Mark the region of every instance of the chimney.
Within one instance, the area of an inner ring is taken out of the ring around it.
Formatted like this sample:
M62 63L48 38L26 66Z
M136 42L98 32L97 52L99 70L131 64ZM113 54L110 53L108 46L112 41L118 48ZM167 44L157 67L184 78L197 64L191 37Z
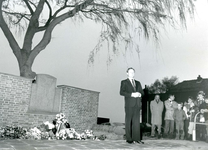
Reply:
M197 77L197 83L201 83L203 79L200 75Z

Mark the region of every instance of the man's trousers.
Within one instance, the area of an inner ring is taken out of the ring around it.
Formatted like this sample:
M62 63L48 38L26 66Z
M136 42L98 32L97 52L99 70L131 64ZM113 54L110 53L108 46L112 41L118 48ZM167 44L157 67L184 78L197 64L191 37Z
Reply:
M155 136L155 130L157 126L158 135L159 134L161 134L161 125L152 124L151 131L151 136Z
M141 140L140 135L140 109L137 105L133 107L125 107L125 126L126 136L126 140L131 141L139 141Z
M164 133L166 134L170 133L168 134L173 134L174 130L174 120L165 120L165 128Z
M182 121L176 121L176 139L178 140L180 137L183 141L184 137L184 120L180 120Z

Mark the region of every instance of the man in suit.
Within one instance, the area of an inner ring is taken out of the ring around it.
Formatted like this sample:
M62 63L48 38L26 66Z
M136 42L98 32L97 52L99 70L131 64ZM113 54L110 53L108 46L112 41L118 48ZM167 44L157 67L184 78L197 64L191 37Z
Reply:
M136 142L140 144L144 144L145 143L141 141L140 132L140 114L142 95L144 94L140 82L134 79L135 72L134 68L128 68L127 70L127 74L128 78L124 80L121 81L120 91L120 95L124 96L125 102L125 124L126 138L126 142L131 143L129 144L134 143Z

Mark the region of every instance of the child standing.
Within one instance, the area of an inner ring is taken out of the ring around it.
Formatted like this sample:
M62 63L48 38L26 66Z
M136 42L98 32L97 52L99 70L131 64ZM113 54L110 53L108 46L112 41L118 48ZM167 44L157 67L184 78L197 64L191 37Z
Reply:
M184 138L184 120L186 119L186 115L184 110L182 110L182 104L180 103L178 103L178 109L175 110L173 114L173 117L175 121L176 125L176 140L180 139L179 138L183 140Z
M184 103L184 105L183 109L185 112L186 116L186 120L184 122L184 127L185 137L188 141L189 138L189 140L193 139L191 137L193 130L194 129L189 126L193 125L189 122L192 120L192 122L194 117L193 114L193 106L194 108L193 98L190 96L189 95L187 102Z

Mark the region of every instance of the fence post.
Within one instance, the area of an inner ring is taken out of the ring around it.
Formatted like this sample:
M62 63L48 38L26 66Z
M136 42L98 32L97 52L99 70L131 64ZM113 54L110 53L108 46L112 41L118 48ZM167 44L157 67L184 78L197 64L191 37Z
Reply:
M195 115L194 120L194 126L192 136L192 141L196 141L196 119L198 114L200 114L200 112L199 112Z

